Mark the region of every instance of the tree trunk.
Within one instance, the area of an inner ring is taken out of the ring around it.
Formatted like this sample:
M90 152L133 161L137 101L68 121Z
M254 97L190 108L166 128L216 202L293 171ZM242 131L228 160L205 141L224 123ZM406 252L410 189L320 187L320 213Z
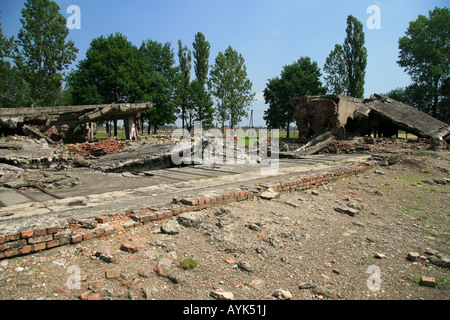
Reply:
M289 139L290 137L290 124L288 121L287 126L287 137L285 138Z

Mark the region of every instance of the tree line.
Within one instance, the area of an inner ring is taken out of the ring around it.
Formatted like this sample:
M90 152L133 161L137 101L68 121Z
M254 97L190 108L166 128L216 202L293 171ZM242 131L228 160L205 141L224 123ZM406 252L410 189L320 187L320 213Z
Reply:
M69 72L69 67L76 59L78 51L73 41L66 39L69 33L64 15L60 14L58 5L52 0L27 0L22 10L21 27L17 37L5 37L0 27L0 107L14 107L124 103L153 102L154 107L141 114L141 119L155 130L160 126L175 122L179 117L183 128L191 130L195 121L201 121L204 128L212 127L214 121L234 128L247 114L254 96L243 56L230 46L218 54L213 65L209 66L211 45L200 31L195 34L191 49L179 39L177 54L169 42L162 43L148 39L136 47L120 32L99 37L92 40L84 58ZM289 128L294 119L295 105L289 100L295 96L328 94L340 94L364 98L365 71L368 57L362 23L350 14L347 19L346 37L342 45L337 43L326 59L323 69L324 84L321 80L322 72L317 63L309 57L301 57L293 63L283 67L280 76L269 79L263 92L265 101L268 106L263 116L269 128L287 128L289 135ZM404 88L397 88L385 94L392 98L412 105L448 123L450 86L449 73L449 40L450 16L448 8L435 8L428 17L420 15L417 20L411 22L404 36L399 39L399 59L397 63L411 76L412 84ZM195 78L191 80L192 68Z
M124 103L152 102L154 106L141 114L141 119L146 121L155 130L162 125L175 122L177 117L181 119L183 128L191 130L195 121L200 121L205 129L212 127L215 119L224 127L226 123L233 127L248 115L248 110L255 94L251 91L252 83L248 78L244 57L230 46L216 57L214 65L209 66L210 44L200 31L195 35L192 51L179 40L177 58L170 43L161 43L150 39L143 41L139 47L134 45L120 32L92 39L84 60L79 61L73 71L68 71L70 64L75 61L78 50L73 42L67 38L69 32L64 16L59 13L59 6L52 0L28 0L23 8L21 21L22 26L16 39L4 37L0 27L0 103L1 107L14 107ZM190 79L193 61L195 79Z

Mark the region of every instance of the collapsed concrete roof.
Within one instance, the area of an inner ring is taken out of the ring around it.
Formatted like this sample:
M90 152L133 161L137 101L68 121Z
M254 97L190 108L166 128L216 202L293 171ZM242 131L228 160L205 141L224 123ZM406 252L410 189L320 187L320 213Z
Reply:
M49 107L29 108L0 108L0 125L4 125L13 129L17 127L19 123L26 124L40 124L44 123L47 125L54 124L81 123L110 120L117 120L127 118L152 107L152 103L148 103L132 104L124 103L122 104L108 104L92 105L70 106Z
M446 138L450 132L450 126L413 107L398 101L374 93L369 99L361 99L340 95L328 95L295 97L291 99L296 103L296 110L297 126L299 130L300 136L306 137L312 133L317 136L327 131L337 134L340 129L345 127L350 120L363 121L373 120L375 118L382 119L385 131L387 126L390 127L387 131L400 129L424 138L429 138L441 140Z
M399 128L425 138L429 138L442 139L450 134L450 126L447 124L411 106L378 94L373 94L369 100L365 100L363 104L373 112L384 118L388 119L398 126Z

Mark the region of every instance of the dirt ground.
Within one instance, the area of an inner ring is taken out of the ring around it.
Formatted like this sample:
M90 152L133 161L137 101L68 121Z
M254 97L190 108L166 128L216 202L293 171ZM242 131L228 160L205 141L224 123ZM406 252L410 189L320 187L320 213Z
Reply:
M171 234L161 232L161 221L111 235L28 255L0 261L0 300L54 300L102 299L107 300L149 299L162 300L214 300L210 293L221 288L237 300L268 300L288 298L295 300L341 299L346 300L448 300L450 296L450 268L434 264L436 257L448 262L449 246L449 227L450 157L448 152L419 151L400 155L395 164L376 167L366 172L311 190L281 194L278 199L268 200L259 199L244 201L202 211L202 221L196 226L180 226L179 233ZM99 258L99 252L113 252L115 259L112 263ZM436 286L430 287L420 281L421 277L434 278ZM132 242L138 251L128 252L121 248L123 244ZM420 255L415 262L407 259L409 252L416 252ZM354 216L337 209L352 207Z

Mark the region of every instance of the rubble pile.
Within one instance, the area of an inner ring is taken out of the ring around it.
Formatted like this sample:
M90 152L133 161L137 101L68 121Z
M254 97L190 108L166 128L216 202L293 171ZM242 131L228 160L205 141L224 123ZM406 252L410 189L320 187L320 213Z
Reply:
M67 144L66 147L69 151L83 157L85 159L96 159L104 155L116 153L126 147L127 142L112 138L110 139L88 143L71 144Z

